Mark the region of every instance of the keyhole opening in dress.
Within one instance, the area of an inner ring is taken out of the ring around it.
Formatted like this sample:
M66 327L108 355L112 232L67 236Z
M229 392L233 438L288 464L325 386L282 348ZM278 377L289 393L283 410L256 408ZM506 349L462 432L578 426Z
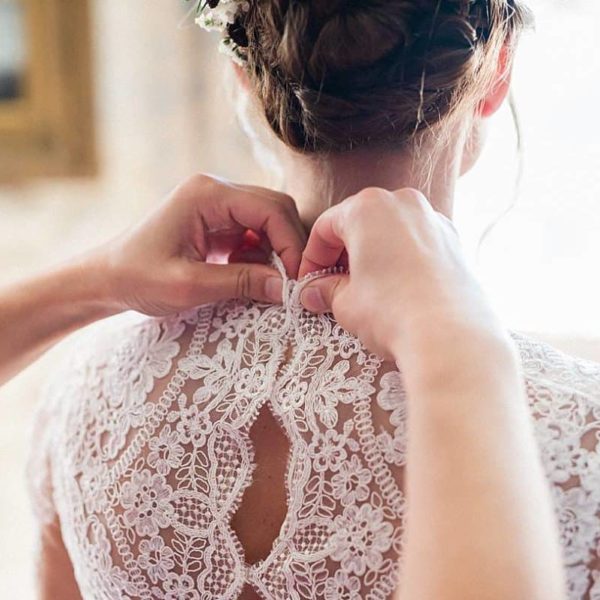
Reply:
M285 478L290 446L289 440L266 403L261 409L257 418L250 430L249 435L254 447L255 457L255 468L250 486L245 490L240 506L232 518L231 525L244 549L246 563L251 565L266 558L270 554L274 542L279 535L288 510L286 492Z

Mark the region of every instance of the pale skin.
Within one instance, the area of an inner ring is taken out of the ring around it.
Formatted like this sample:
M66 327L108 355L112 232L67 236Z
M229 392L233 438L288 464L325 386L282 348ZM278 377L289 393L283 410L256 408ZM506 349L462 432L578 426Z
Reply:
M498 82L467 124L455 128L444 152L439 154L425 183L411 158L396 152L360 151L347 156L312 159L283 150L288 193L296 199L303 223L312 230L299 266L299 275L336 264L345 251L352 275L323 277L304 289L302 300L306 308L317 312L331 311L343 326L360 337L367 346L397 363L403 373L409 401L409 435L407 493L409 506L404 570L396 600L521 600L557 600L566 598L556 526L526 407L518 363L511 342L464 263L455 232L448 219L452 216L453 190L457 178L474 160L473 143L486 118L502 103L509 83L503 70ZM80 598L59 532L58 522L43 531L41 581L44 598ZM256 546L268 546L272 539L257 530ZM247 588L240 596L245 600L259 597ZM425 190L428 200L421 194L407 185ZM263 436L277 435L266 428Z

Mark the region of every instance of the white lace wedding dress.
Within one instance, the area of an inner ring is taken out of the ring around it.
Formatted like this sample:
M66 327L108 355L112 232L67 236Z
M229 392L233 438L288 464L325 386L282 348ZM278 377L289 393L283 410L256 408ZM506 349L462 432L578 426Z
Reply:
M76 341L76 349L53 382L38 416L31 470L34 502L42 525L58 517L63 538L84 600L142 598L201 600L237 599L246 584L266 600L370 600L390 598L397 582L406 504L401 481L406 458L406 409L401 376L396 367L369 353L329 316L314 316L302 310L297 299L303 282L287 281L283 307L233 300L203 307L172 319L136 319L126 326L120 318L93 327ZM515 336L522 358L530 407L559 518L571 600L600 599L600 451L600 365L568 357L538 342ZM249 430L263 407L267 405L290 442L286 476L287 514L268 557L251 565L245 562L244 549L230 524L244 492L253 480L254 456Z

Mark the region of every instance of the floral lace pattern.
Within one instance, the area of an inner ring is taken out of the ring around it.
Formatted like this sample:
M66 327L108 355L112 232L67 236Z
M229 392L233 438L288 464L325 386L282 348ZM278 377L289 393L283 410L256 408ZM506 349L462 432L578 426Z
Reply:
M82 337L72 358L51 386L38 418L38 451L32 462L34 500L42 522L59 515L63 537L84 599L236 600L246 584L267 600L379 600L390 598L398 580L405 507L402 485L406 454L406 405L401 376L395 366L368 352L330 317L310 315L301 309L298 299L302 282L286 281L283 307L236 301L204 306L176 318L140 320L128 327L101 325ZM600 599L600 448L600 365L569 358L542 344L515 335L523 362L524 375L536 433L556 504L569 580L570 600ZM286 475L287 515L268 557L250 566L230 523L254 474L254 450L248 433L262 407L268 405L291 446Z

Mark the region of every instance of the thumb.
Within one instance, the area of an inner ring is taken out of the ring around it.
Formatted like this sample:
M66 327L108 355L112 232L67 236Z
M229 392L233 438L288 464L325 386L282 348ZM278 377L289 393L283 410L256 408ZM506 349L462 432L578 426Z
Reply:
M333 275L321 277L311 282L304 287L300 296L300 301L307 310L317 313L333 312L334 304L348 284L348 275Z
M278 271L265 265L250 263L237 263L221 265L203 263L201 277L198 283L198 295L202 297L203 302L212 302L234 298L244 298L253 300L280 304L282 303L283 281Z

